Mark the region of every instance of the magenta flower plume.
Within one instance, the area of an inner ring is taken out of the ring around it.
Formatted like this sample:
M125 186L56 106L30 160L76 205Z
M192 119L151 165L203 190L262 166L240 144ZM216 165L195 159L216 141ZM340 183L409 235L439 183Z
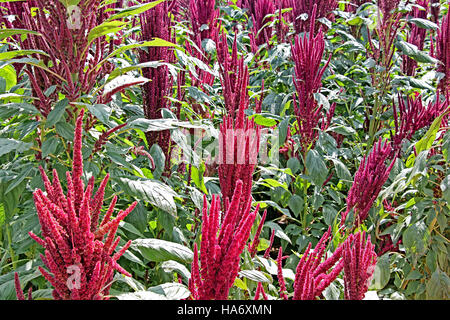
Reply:
M171 97L173 93L173 80L166 65L162 65L157 67L149 67L142 70L144 78L151 79L143 85L143 98L144 114L147 119L158 119L162 118L162 108L170 109L171 103L168 97ZM171 18L169 14L169 4L165 2L141 14L140 13L141 33L140 41L149 41L158 38L171 42L175 42L175 36L172 27ZM173 50L168 47L149 47L144 50L139 50L139 62L144 63L152 61L157 61L165 63L171 63L175 61L175 56ZM146 132L147 141L149 145L158 144L161 148L166 158L165 169L166 174L170 169L170 150L171 144L170 131L166 130L157 132Z
M355 175L353 183L348 193L347 200L347 210L342 214L341 225L344 225L347 216L352 209L354 210L354 216L356 227L366 219L373 204L387 179L394 164L397 154L393 152L391 145L387 140L383 143L381 137L377 143L375 143L373 148L369 155L363 158ZM391 163L387 166L385 162L392 159Z
M345 290L344 295L346 300L362 300L367 291L374 272L377 259L377 255L374 250L375 246L371 243L369 235L366 240L365 232L360 233L350 235L342 245L343 247L343 253L342 253L344 265L344 284Z
M244 63L244 58L238 58L237 47L237 40L235 36L231 54L230 55L225 33L222 33L219 39L217 53L217 57L219 62L222 88L223 88L223 92L225 107L229 115L234 119L237 115L238 111L240 108L244 110L248 108L249 102L248 92L249 74L248 68Z
M313 251L311 251L311 242L308 246L296 269L296 276L294 282L294 300L313 300L321 295L324 289L328 287L336 278L343 268L342 260L339 261L342 255L342 246L338 247L330 257L321 262L326 248L327 243L331 238L331 226L326 233L321 238Z
M423 50L427 29L421 28L415 24L411 24L411 26L407 37L407 41L412 44L416 46L419 50ZM427 19L427 15L429 11L429 0L419 0L415 3L423 8L423 10L418 8L419 7L414 7L411 14L410 13L410 18L414 18ZM413 59L407 56L403 56L403 60L402 69L405 74L409 76L414 76L417 66L417 62Z
M325 17L331 20L333 19L332 11L336 9L338 5L338 0L292 0L293 9L293 13L295 18L294 23L295 30L297 34L308 31L308 26L310 29L310 24L314 24L312 30L313 30L312 34L314 34L314 30L317 30L317 26L314 26L315 22L315 18L321 18ZM306 19L304 17L306 14Z
M189 0L189 16L192 27L193 34L194 36L198 35L201 36L197 39L200 41L196 44L200 44L205 39L210 39L216 42L216 38L218 29L218 25L219 9L215 7L215 0Z
M264 300L268 300L267 294L265 293L264 288L261 282L258 282L257 288L255 293L254 300L259 300L260 296L261 294Z
M325 47L325 43L323 34L321 29L315 37L313 32L316 10L316 6L314 6L310 23L310 31L309 36L305 35L296 37L292 50L293 59L295 64L295 73L293 79L299 101L294 95L294 111L297 119L298 133L300 137L300 145L304 155L310 147L314 144L318 136L318 125L323 116L321 112L322 108L314 98L314 94L319 92L322 85L322 77L329 63L331 55L323 67L320 67ZM332 114L329 120L331 121Z
M34 53L33 57L43 62L48 69L36 68L29 64L15 66L23 68L24 72L28 75L32 90L33 96L39 98L34 100L34 104L44 118L50 113L52 104L58 100L58 92L62 92L69 101L74 102L84 93L89 93L96 81L111 71L112 64L106 63L99 65L109 51L109 44L103 35L89 42L88 35L91 30L108 18L106 7L102 7L99 0L82 0L77 3L76 10L69 10L60 0L38 0L34 1L25 1L2 4L3 8L0 19L8 28L25 29L35 31L40 35L28 34L25 38L19 35L12 37L22 50L33 49L39 49L47 54ZM43 93L53 85L57 87L53 94L47 96ZM13 14L16 18L12 21L6 17Z
M240 206L241 197L243 188L242 181L237 181L235 191L221 222L220 219L220 198L214 194L208 211L208 205L205 195L204 200L202 219L202 230L200 248L200 256L198 253L197 244L194 245L194 259L191 268L191 277L189 281L189 287L193 300L226 300L239 270L240 255L243 251L250 234L251 229L259 209L259 206L251 213L251 201L247 201L245 207Z
M218 43L220 25L218 20L219 16L219 9L215 7L215 0L188 0L189 2L187 15L192 27L192 33L190 34L190 38L195 45L191 45L187 40L185 44L186 51L191 55L207 65L209 65L211 61L211 56L203 50L202 43L206 38ZM205 90L207 86L212 86L215 77L209 72L196 66L195 70L195 74L190 71L191 85L197 87L202 90Z
M259 151L261 134L261 127L255 124L253 120L245 117L243 108L240 108L236 121L230 116L223 117L223 122L220 126L219 141L219 160L218 173L221 192L225 203L230 200L234 192L234 187L237 181L241 180L243 184L242 199L243 197L242 205L246 200L251 198L252 178L257 161Z
M450 17L449 19L450 14L448 11L447 14L443 17L442 22L440 27L437 31L436 42L436 57L440 62L438 66L437 71L445 75L439 82L439 89L447 96L450 92Z
M417 94L414 96L408 96L406 104L400 94L398 97L398 114L397 111L397 107L395 103L393 105L395 130L395 134L391 138L394 151L402 150L400 149L404 139L411 139L415 132L429 125L441 114L445 111L447 104L445 101L441 102L437 98L435 102L430 102L427 108L422 102L421 97Z
M275 13L275 5L273 0L244 0L241 5L243 8L247 8L249 10L248 15L252 18L253 28L252 32L249 33L250 41L253 43L252 48L257 48L263 44L267 43L268 45L272 36L272 32L273 28L267 25L274 19L272 15Z
M250 255L253 257L256 255L258 244L259 246L261 231L262 233L262 228L264 224L266 218L267 212L267 210L265 210L262 217L257 230L255 234L254 238L251 244L248 245Z
M387 20L392 14L395 9L398 8L399 4L400 4L400 0L378 0L377 3L379 9L383 15L383 20Z
M82 109L76 123L73 152L73 163L72 172L66 172L67 184L67 195L64 195L57 172L53 169L53 180L51 182L41 166L40 170L44 183L46 194L40 188L34 192L33 196L42 232L42 238L31 232L28 235L44 248L46 252L40 257L48 270L38 267L44 277L54 288L52 293L54 298L60 300L85 300L108 299L109 290L113 276L115 270L127 276L132 276L116 262L130 246L131 241L127 242L118 252L114 253L120 241L120 237L114 238L119 224L136 206L136 201L124 211L120 211L115 219L111 218L118 197L114 197L100 225L99 218L104 196L106 184L109 178L108 173L94 195L94 178L90 179L86 189L82 180L83 168L83 162L81 150L82 144L82 129L84 110Z
M344 266L342 259L342 246L339 246L330 257L324 257L325 251L327 244L331 238L331 227L328 228L317 244L314 250L311 251L311 242L308 246L297 266L294 282L294 291L293 300L314 300L321 295L323 291L334 281L342 270ZM278 256L278 281L280 285L280 291L282 299L288 299L284 293L286 289L284 278L281 270L281 256L282 254L281 247Z
M25 297L22 291L22 290L18 274L19 273L15 272L14 277L14 281L16 294L17 300L25 300Z
M277 275L280 288L279 290L280 296L283 300L288 300L287 291L285 280L283 276L282 269L282 258L283 260L282 252L282 248L280 245L279 252L277 258Z

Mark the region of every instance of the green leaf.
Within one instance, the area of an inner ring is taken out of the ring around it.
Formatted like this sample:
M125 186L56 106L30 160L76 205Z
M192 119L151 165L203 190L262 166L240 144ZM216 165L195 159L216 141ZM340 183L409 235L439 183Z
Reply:
M277 121L275 119L269 118L261 114L255 114L249 117L249 118L254 120L255 123L262 126L267 127L272 127L277 125Z
M112 15L108 18L108 21L111 20L119 19L139 14L151 9L152 8L161 3L165 1L166 0L159 0L148 3L146 3L133 6L120 10L120 12Z
M28 149L32 146L32 143L27 143L13 139L5 138L0 138L0 156L1 156L15 150L17 150L18 152L22 152Z
M106 21L92 29L91 30L88 35L88 42L90 43L97 38L112 33L116 33L122 29L124 28L127 23L122 21L112 20L114 21Z
M66 97L62 100L58 101L55 105L53 109L48 115L45 126L46 128L50 128L51 127L61 120L61 119L65 112L66 107L69 105L69 101Z
M5 79L6 85L5 90L6 92L10 90L11 88L17 84L17 80L15 68L10 65L3 66L5 67L0 68L0 77L4 79Z
M379 257L378 257L373 276L372 285L371 283L370 289L379 290L383 289L388 283L390 279L390 260L389 253L387 253Z
M41 50L35 50L32 49L28 50L16 50L4 52L0 53L0 60L9 60L14 58L18 56L22 56L34 54L39 54L43 55L48 56L48 54Z
M428 246L428 242L430 238L430 233L426 225L423 221L418 221L406 229L407 230L403 233L403 237L402 241L408 254L413 254L414 258L423 255L426 251Z
M309 150L306 159L306 164L308 176L310 176L313 182L317 186L322 186L328 175L328 169L323 159L317 151L312 149L313 150Z
M191 274L187 268L182 264L176 261L170 260L161 263L160 267L166 272L174 272L174 271L181 275L184 279L188 281L191 277Z
M434 273L432 274L431 279L427 282L426 287L426 293L427 299L436 300L450 300L450 279L446 273L442 271L437 267Z
M426 150L430 149L433 143L436 138L437 133L441 125L442 120L445 115L449 112L445 112L435 119L426 133L415 145L416 153L418 154L423 151Z
M194 167L196 166L191 166L191 176L192 180L195 184L203 193L208 194L208 191L205 185L204 180L204 173L206 169L205 165L203 162L198 166L201 168Z
M146 291L138 291L131 293L126 293L120 294L116 296L119 300L180 300L185 299L189 297L190 293L188 289L185 285L178 283L166 283L150 288Z
M412 18L408 21L420 27L421 28L431 30L436 30L440 27L438 25L430 20L426 19L418 18Z
M106 124L110 123L109 122L109 118L112 112L111 108L107 105L103 104L99 104L91 105L88 104L87 107L90 112L91 113L103 123Z
M295 194L291 196L291 197L288 204L290 208L294 215L294 216L299 217L304 207L304 199L298 195Z
M0 32L0 40L16 35L32 34L35 35L41 36L41 34L35 31L24 29L1 29Z
M341 179L345 181L352 181L352 177L350 172L343 162L342 164L342 162L339 159L333 158L330 159L333 161L335 167L336 173L339 179Z
M241 277L244 277L253 281L258 282L268 283L272 283L272 278L269 274L256 270L242 270L237 274Z
M442 196L446 202L450 204L450 175L447 175L442 181L440 185L441 191L442 189Z
M145 179L147 180L132 180L128 178L120 177L114 179L123 188L125 193L138 199L150 202L153 205L174 216L177 214L177 210L174 198L178 196L170 187L159 181L155 180Z
M396 45L399 50L405 55L413 59L418 62L435 64L439 61L426 53L418 49L418 47L410 43L400 40L401 41L397 41Z
M159 239L137 239L132 241L131 248L140 252L147 260L151 261L160 262L164 261L173 260L182 263L191 263L193 259L193 252L187 247L183 245L176 243Z
M59 141L60 140L53 136L43 142L42 145L41 152L42 150L42 157L44 158L51 154L55 154L53 153L55 152L59 142Z
M33 166L31 165L27 166L26 166L24 170L21 171L21 172L13 181L4 192L4 194L6 194L8 193L18 186L24 179L28 177L30 173L33 169Z

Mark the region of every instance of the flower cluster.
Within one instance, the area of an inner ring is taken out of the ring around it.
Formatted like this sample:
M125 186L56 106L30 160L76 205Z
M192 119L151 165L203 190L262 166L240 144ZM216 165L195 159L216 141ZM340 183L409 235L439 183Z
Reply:
M445 101L441 103L437 97L436 102L430 102L427 108L423 103L420 96L409 96L408 95L406 105L404 99L403 100L399 94L398 105L398 114L397 111L397 107L395 103L393 105L395 131L395 135L391 138L394 151L397 151L401 149L402 142L406 139L410 140L416 131L429 125L443 112L444 112L447 105Z
M375 246L370 242L370 236L366 237L365 232L359 232L356 234L351 234L342 245L344 249L342 253L344 269L344 296L346 300L362 300L367 291L374 272L377 259L377 256L374 250Z
M262 44L269 44L272 34L272 27L266 25L273 21L272 15L275 13L275 6L273 0L243 0L242 3L242 7L247 8L249 11L248 15L252 17L253 28L253 32L249 33L250 40L252 44L252 50L254 54Z
M39 270L54 288L52 296L56 299L92 300L97 299L107 299L113 275L114 269L127 276L132 276L116 262L130 246L131 241L127 242L120 250L114 253L120 241L120 237L114 238L119 224L136 206L136 202L124 211L120 211L115 219L111 218L118 197L114 197L100 224L99 219L105 190L109 175L104 178L94 195L94 178L90 179L86 189L82 180L83 168L83 162L81 150L82 144L82 125L84 110L81 111L76 123L73 153L73 163L72 172L66 172L67 184L67 196L65 196L56 170L53 170L53 181L49 180L42 167L40 169L44 183L46 194L40 189L36 190L33 195L42 231L42 238L30 232L30 236L45 249L45 253L40 257L50 272L39 266Z
M411 26L407 38L408 43L415 45L419 50L423 50L427 29L421 28L415 24L411 24ZM419 7L414 7L411 15L410 13L410 18L415 18L426 19L429 11L429 0L419 0L415 3L424 9L417 8ZM414 76L417 66L417 62L413 59L407 56L403 56L403 61L402 68L404 73L409 76Z
M162 118L162 109L171 107L170 101L167 97L172 96L173 88L173 81L166 65L155 67L143 68L142 72L144 77L150 80L143 85L143 98L144 114L147 119L158 119ZM140 14L141 32L140 41L149 41L155 38L159 38L168 41L175 42L171 19L169 13L169 6L166 2L160 4L144 13ZM139 62L144 63L152 61L159 61L165 63L171 63L175 61L175 56L173 50L168 47L149 47L144 50L140 50L139 55ZM166 158L165 171L167 172L170 168L170 147L171 143L169 130L155 132L146 132L146 136L149 147L155 143L160 146Z
M82 0L78 2L76 11L70 11L60 0L37 0L33 1L9 2L3 4L4 8L1 20L8 29L25 29L37 32L39 34L28 34L25 38L18 35L13 38L20 44L20 48L24 50L38 50L31 56L41 61L46 68L37 67L32 64L25 64L24 71L29 78L34 96L38 98L34 102L41 115L45 117L50 113L52 103L58 100L58 92L62 92L70 102L74 102L84 93L88 93L99 78L111 71L111 67L109 63L100 64L105 54L109 53L110 48L104 36L89 41L88 36L89 32L99 24L103 22L106 17L105 8L100 7L100 0ZM46 95L46 90L55 85L57 89L52 94ZM7 15L13 15L15 19L9 19ZM23 67L20 63L15 67Z
M205 195L202 216L202 234L200 246L200 257L197 248L197 244L194 245L194 258L191 269L191 277L189 281L189 287L193 300L227 300L229 291L239 271L240 256L249 237L250 231L256 217L259 207L258 207L251 213L251 199L247 199L241 207L243 183L238 181L232 198L225 211L224 218L220 222L220 198L214 194L208 211L208 205Z
M296 274L294 282L294 300L312 300L321 295L324 289L326 288L334 281L341 271L343 267L343 262L338 260L341 258L342 246L338 247L330 257L321 262L328 242L331 238L331 226L324 235L320 239L314 250L311 251L311 242L308 246L296 269Z
M243 56L239 59L237 49L237 40L235 35L231 55L230 54L226 34L222 32L217 45L217 59L219 63L219 67L225 107L229 116L230 116L234 119L237 115L238 111L241 107L244 111L249 106L249 99L247 89L249 81L249 77L248 68L245 64Z
M241 180L243 184L242 198L251 198L252 178L257 161L259 151L261 134L261 127L255 124L253 120L245 117L243 108L239 108L237 119L234 119L230 116L225 116L220 126L219 143L219 163L218 172L221 191L224 200L231 199L236 181Z
M374 147L368 156L364 156L356 173L354 179L352 186L349 191L347 197L347 210L342 214L341 225L344 225L346 219L351 210L354 210L354 219L357 226L366 219L373 204L387 179L394 164L397 154L393 152L393 150L387 140L383 143L381 137L378 142L374 144ZM388 167L385 163L388 159L392 159L391 163Z
M436 57L440 62L437 71L442 73L444 76L439 82L439 87L441 91L447 96L450 92L450 14L448 11L447 14L443 17L442 22L440 27L437 31L436 42Z
M325 17L331 19L333 18L332 12L338 5L338 0L291 0L295 19L294 24L295 30L297 34L313 30L317 30L316 25L311 29L309 24L315 24L315 18L321 18ZM314 20L314 22L310 21Z
M325 47L325 42L323 33L320 29L316 36L313 35L314 25L316 13L316 6L314 6L310 23L310 31L308 37L305 33L302 37L296 36L294 45L292 45L292 53L295 64L295 72L293 80L298 98L298 102L294 94L294 111L297 119L298 133L300 137L300 145L303 154L306 154L307 150L313 145L318 136L317 128L320 120L323 118L322 111L322 106L318 104L317 100L315 99L314 94L319 92L322 85L322 77L329 63L331 55L323 67L320 67ZM332 114L328 116L331 122Z
M189 17L191 22L193 34L194 38L198 35L200 41L196 44L200 44L205 39L210 39L215 41L216 39L218 28L218 18L220 14L219 9L215 7L215 0L190 0L189 5Z

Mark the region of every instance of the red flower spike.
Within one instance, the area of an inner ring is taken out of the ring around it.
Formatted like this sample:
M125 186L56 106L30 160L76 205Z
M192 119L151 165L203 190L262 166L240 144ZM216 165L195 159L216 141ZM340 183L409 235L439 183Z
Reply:
M312 26L312 31L316 30L315 21L314 17L321 18L325 17L329 19L329 20L333 20L333 16L332 11L335 10L338 5L338 0L291 0L291 5L293 8L294 24L295 30L297 34L308 31L308 27Z
M282 271L282 246L281 248L280 246L279 251L277 258L277 272L278 280L280 287L279 291L280 295L280 298L284 299L282 300L287 300L288 298L287 294L286 293L287 291L285 282Z
M171 101L167 98L173 95L173 79L171 76L167 65L162 65L154 68L153 67L143 68L142 72L144 77L151 80L143 84L143 101L145 118L150 119L158 119L162 118L162 108L171 109ZM169 4L165 2L139 15L142 33L140 37L140 41L148 41L152 40L156 37L170 42L175 43L176 41L169 10ZM175 55L173 49L169 47L149 47L144 50L139 50L139 62L142 63L153 61L158 61L167 63L171 63L175 61ZM169 129L158 132L146 132L146 137L149 147L156 143L160 146L165 156L166 161L164 173L168 175L170 171L170 156L171 142Z
M384 145L380 137L378 143L375 143L373 148L369 155L363 158L355 175L353 183L348 193L347 200L347 210L342 214L341 225L344 225L345 221L350 210L354 209L355 222L356 226L360 225L367 217L372 206L387 179L396 159L397 155L396 153L394 154L390 144L388 144L385 140ZM391 163L388 167L385 162L391 159Z
M251 256L252 257L254 257L256 255L257 249L258 244L259 246L260 239L260 235L266 218L267 212L267 210L265 210L262 217L257 230L255 234L254 238L250 246L250 243L249 246L249 252Z
M366 237L365 232L350 235L342 245L343 249L344 280L345 294L345 300L362 300L367 291L374 272L377 259L377 255L374 250L375 246L370 242L370 236Z
M314 97L314 93L319 93L322 85L322 77L331 59L331 55L323 67L320 67L325 48L325 42L323 32L320 30L314 37L314 24L317 8L315 4L311 14L311 19L309 35L304 34L303 37L297 36L291 48L293 58L295 65L295 72L293 80L298 98L294 95L293 100L294 106L294 110L297 120L297 133L300 137L300 144L303 155L309 148L313 147L318 136L319 121L322 119L323 123L322 127L326 128L326 123L331 123L331 119L334 113L334 105L331 109L326 120L322 114L322 106L318 104Z
M439 82L439 88L444 94L446 96L450 94L450 13L448 12L443 18L440 27L437 31L436 42L436 57L440 62L438 66L437 71L445 75Z
M243 251L247 241L259 207L256 208L254 212L250 212L251 208L249 201L247 206L242 208L239 204L241 200L242 190L243 186L242 181L238 181L231 201L224 215L224 219L220 223L220 210L221 206L219 197L214 194L208 211L206 197L204 199L204 203L202 219L202 236L200 252L200 256L198 256L197 245L194 246L194 260L191 267L191 278L189 282L189 288L191 292L191 298L195 300L227 300L229 291L239 271L239 266L240 256ZM244 217L238 220L237 217Z
M341 257L342 249L336 249L335 253L330 257L321 262L326 248L326 243L330 241L331 237L331 227L329 227L328 231L323 235L313 251L311 251L311 242L308 246L296 269L296 276L294 282L294 300L312 300L321 295L324 289L329 286L330 283L336 279L343 267L343 264L338 261ZM327 273L331 268L331 272Z
M82 109L76 122L72 174L67 173L68 195L64 196L60 183L55 171L52 185L41 168L41 172L47 192L47 196L39 189L33 193L36 208L41 226L43 239L30 232L29 236L46 249L41 258L45 266L51 273L39 266L42 274L54 288L52 294L55 299L80 299L84 300L103 299L108 299L109 290L114 270L129 276L130 274L118 265L117 261L130 245L130 241L114 255L114 251L120 242L120 237L114 238L119 224L136 206L136 201L127 209L120 212L114 220L110 220L117 198L114 197L100 228L97 228L98 220L109 175L108 174L93 197L94 179L90 179L86 189L82 180L83 166L81 149L82 145L82 120L84 112ZM106 233L108 235L104 243L100 241Z

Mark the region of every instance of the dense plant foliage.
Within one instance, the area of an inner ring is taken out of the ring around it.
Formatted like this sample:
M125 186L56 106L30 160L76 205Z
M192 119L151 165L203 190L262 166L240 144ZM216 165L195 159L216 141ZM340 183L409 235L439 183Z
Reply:
M129 0L32 0L0 1L0 299L262 299L266 300L450 299L449 239L450 189L449 159L450 45L449 1L443 0L278 0Z

